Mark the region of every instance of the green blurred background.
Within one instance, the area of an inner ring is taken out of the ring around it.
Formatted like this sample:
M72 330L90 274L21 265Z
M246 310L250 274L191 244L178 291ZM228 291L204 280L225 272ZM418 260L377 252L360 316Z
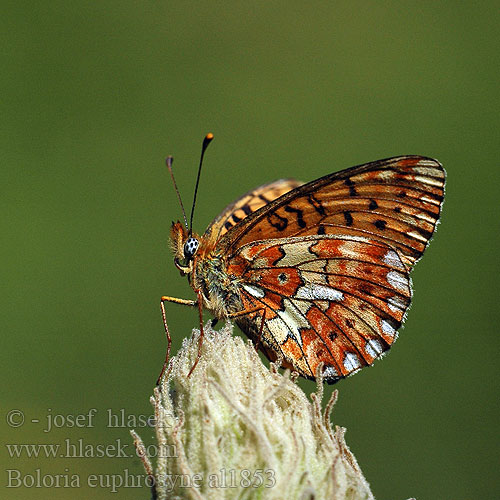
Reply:
M163 360L165 345L158 301L162 293L192 299L193 293L174 268L167 243L170 222L181 214L163 161L167 154L174 154L178 185L189 206L202 137L210 130L217 137L208 151L194 226L201 232L226 204L253 187L286 175L306 181L357 164L397 154L421 154L438 158L447 169L448 181L442 224L426 255L413 274L415 299L400 339L387 358L336 386L341 392L332 421L348 428L347 440L378 499L498 499L498 321L499 165L498 2L335 1L331 2L176 2L91 1L4 2L1 13L1 233L2 237L1 432L3 443L64 443L129 444L128 429L108 427L107 411L135 416L150 415L149 397ZM140 461L123 458L14 458L2 447L2 498L110 498L111 488L85 486L88 474L141 474ZM9 469L25 474L78 474L81 488L6 488ZM170 304L167 313L176 348L198 321L194 310ZM98 412L90 427L45 431L47 415L87 414L92 407ZM8 427L5 417L12 408L24 411L24 426ZM147 489L121 488L120 499L149 498ZM151 443L152 431L138 426L140 434ZM315 384L304 381L303 388L312 393Z

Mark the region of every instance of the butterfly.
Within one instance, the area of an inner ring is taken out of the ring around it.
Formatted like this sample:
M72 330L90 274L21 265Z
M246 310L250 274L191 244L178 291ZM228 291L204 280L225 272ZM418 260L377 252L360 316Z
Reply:
M321 365L323 381L333 383L370 365L387 351L396 339L412 297L410 272L428 245L439 219L444 196L445 172L439 161L423 156L406 155L380 160L330 174L305 184L292 179L282 179L250 191L229 205L215 218L202 236L191 231L193 210L189 226L184 211L184 224L173 221L170 236L175 265L188 279L197 296L196 301L164 296L161 303L167 336L164 302L174 302L198 307L201 327L199 354L203 335L202 312L206 308L218 319L232 319L271 361L275 361L308 379L315 379ZM208 134L204 141L195 193L196 197L204 151L214 135ZM180 197L173 177L171 158L169 167L180 202Z

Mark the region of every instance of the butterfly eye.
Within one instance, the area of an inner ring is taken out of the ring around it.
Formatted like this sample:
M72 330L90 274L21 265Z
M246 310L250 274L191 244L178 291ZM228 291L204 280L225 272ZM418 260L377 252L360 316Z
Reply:
M187 260L189 260L193 257L197 250L199 245L199 241L195 238L191 237L189 237L186 241L184 245L184 255Z

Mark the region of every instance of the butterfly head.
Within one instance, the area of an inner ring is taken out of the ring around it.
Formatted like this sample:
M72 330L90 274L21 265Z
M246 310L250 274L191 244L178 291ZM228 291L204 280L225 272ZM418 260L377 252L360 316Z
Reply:
M181 272L181 274L186 275L191 273L193 268L193 259L199 247L199 239L196 235L190 234L185 226L179 222L172 223L170 238L170 242L174 255L174 262L176 266Z
M172 224L170 239L171 246L174 254L174 263L183 275L190 275L193 270L193 261L201 240L197 235L192 233L193 218L196 201L196 197L199 184L201 171L205 150L213 139L214 135L210 133L205 136L203 141L201 154L194 194L189 225L187 217L173 173L172 168L173 158L169 156L166 161L182 211L184 219L184 226L179 221Z

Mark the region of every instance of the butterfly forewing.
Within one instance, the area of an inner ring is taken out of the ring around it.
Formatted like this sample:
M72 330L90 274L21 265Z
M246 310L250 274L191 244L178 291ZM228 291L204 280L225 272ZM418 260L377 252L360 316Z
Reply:
M231 228L239 223L245 218L284 194L294 189L304 183L291 179L280 179L280 180L261 186L245 194L226 207L217 218L212 221L205 233L209 237L217 240L227 232Z
M411 297L408 271L395 250L387 245L364 237L335 237L326 235L263 241L248 244L238 250L228 271L241 275L243 304L246 309L261 307L259 311L237 320L238 325L252 338L259 337L260 321L264 318L262 338L265 350L276 358L276 353L284 358L284 365L293 368L306 377L314 379L319 362L324 364L324 374L327 381L334 382L370 364L388 349L395 339Z
M422 254L436 226L444 193L444 171L437 160L418 156L404 156L366 164L329 175L290 191L259 210L233 228L219 243L230 255L239 247L255 240L310 235L330 235L363 236L380 241L398 249L405 264L411 267Z

